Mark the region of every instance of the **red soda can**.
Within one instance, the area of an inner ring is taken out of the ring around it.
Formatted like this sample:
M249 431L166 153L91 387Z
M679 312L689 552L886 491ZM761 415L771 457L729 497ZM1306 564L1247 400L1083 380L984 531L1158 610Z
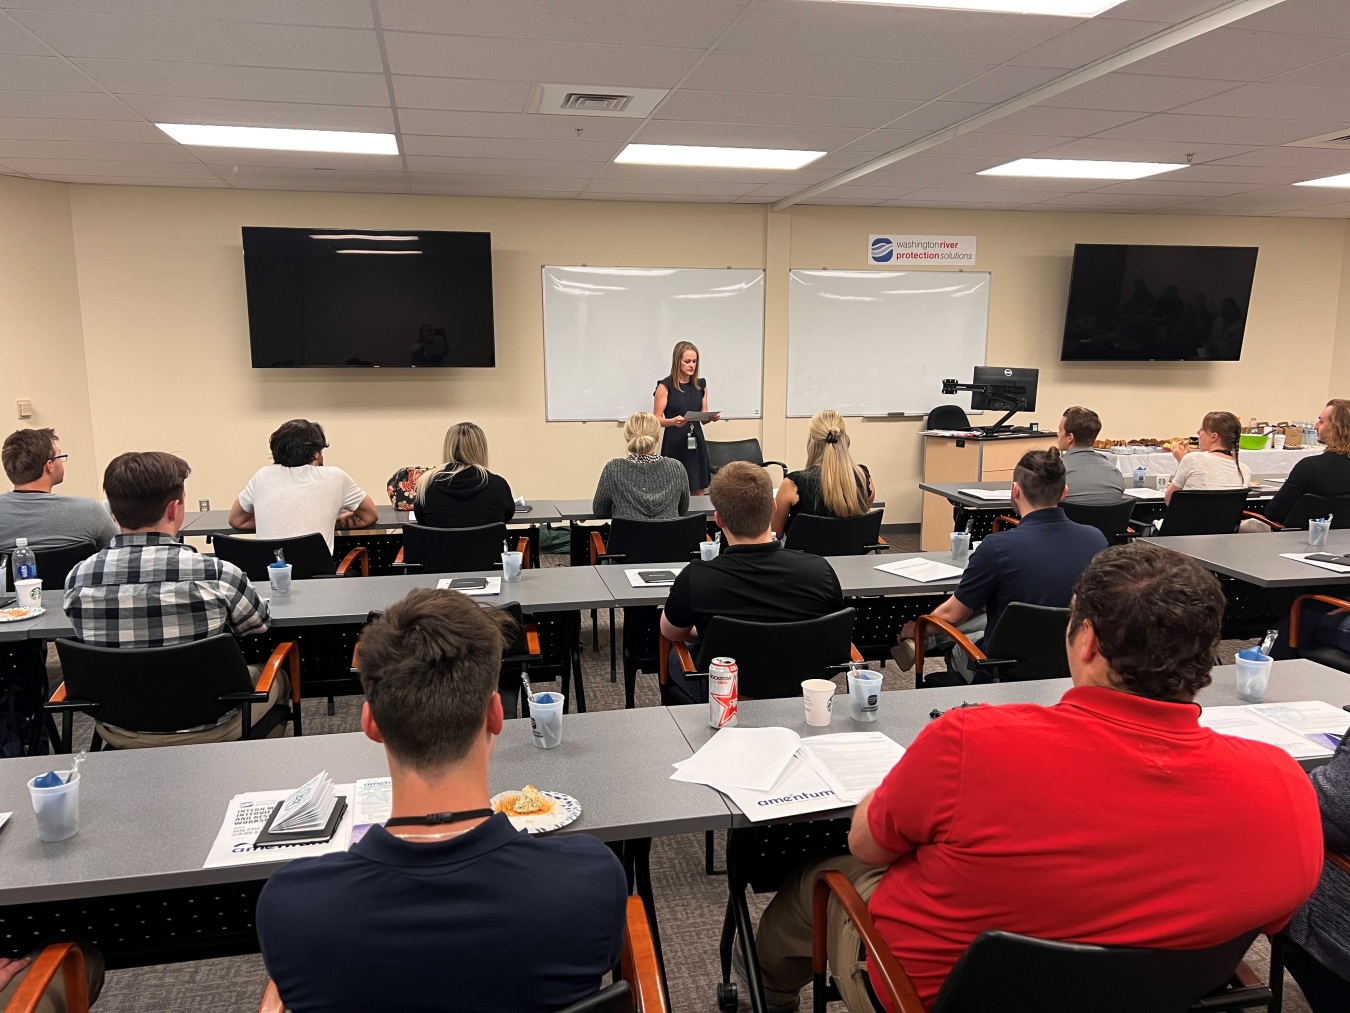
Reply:
M718 657L711 660L708 672L709 704L709 726L715 728L731 727L737 725L738 696L738 669L734 659L726 657Z

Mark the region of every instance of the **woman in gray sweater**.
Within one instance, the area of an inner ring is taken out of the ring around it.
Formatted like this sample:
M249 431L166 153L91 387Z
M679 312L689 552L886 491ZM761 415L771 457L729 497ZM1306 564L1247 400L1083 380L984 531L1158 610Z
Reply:
M679 460L660 456L657 452L661 437L661 427L655 416L647 412L637 412L630 416L623 429L628 449L627 457L610 460L602 471L593 502L594 517L642 520L665 520L679 518L687 510L689 499L688 475Z

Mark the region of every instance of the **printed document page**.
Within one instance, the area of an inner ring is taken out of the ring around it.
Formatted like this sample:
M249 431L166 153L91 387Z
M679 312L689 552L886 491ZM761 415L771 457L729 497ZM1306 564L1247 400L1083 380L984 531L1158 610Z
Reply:
M1204 708L1199 718L1199 724L1222 734L1232 735L1278 746L1297 759L1321 757L1330 755L1333 751L1242 706Z
M320 855L347 849L352 827L352 809L350 804L331 840L321 843L278 846L254 850L253 842L264 827L277 803L291 795L294 790L274 790L238 794L229 802L226 817L202 867L209 868L283 862L294 858ZM351 784L333 785L333 793L352 799L355 786Z
M719 788L750 820L756 822L840 808L852 804L838 797L835 792L798 753L790 759L782 774L768 790L760 791L738 788Z
M859 732L811 736L803 739L799 753L832 789L842 802L855 805L870 791L876 788L904 754L904 748L881 732Z
M773 788L801 743L796 731L780 727L752 728L730 727L721 729L690 758L673 765L677 769L670 779L708 785L719 789L740 788L763 792Z
M1350 727L1350 712L1322 700L1248 705L1246 709L1263 716L1289 730L1301 734L1321 746L1334 751Z
M873 568L919 582L929 582L939 580L959 579L964 573L962 569L943 562L917 557L892 563L881 564Z
M392 805L391 777L358 779L355 783L352 810L352 820L351 845L356 844L374 824L382 824L389 818Z

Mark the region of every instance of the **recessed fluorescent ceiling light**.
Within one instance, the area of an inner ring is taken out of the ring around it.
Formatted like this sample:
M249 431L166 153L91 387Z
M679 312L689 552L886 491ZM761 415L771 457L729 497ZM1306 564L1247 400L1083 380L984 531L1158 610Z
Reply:
M1350 173L1340 175L1299 182L1292 184L1298 186L1306 186L1350 188Z
M310 234L309 238L313 239L338 240L361 240L390 242L395 241L419 241L421 237L413 235L377 235L355 234Z
M333 251L338 254L356 254L379 255L422 255L422 250L387 250L365 249L342 249Z
M981 171L979 175L1084 179L1127 180L1136 179L1187 168L1187 164L1155 163L1149 162L1022 158L1006 164Z
M826 152L820 151L735 147L648 144L628 144L614 160L618 163L680 166L788 170L797 169L822 157Z
M958 10L1091 18L1119 5L1124 0L836 0L836 2L858 2L913 7L922 7Z
M276 128L158 123L157 127L183 145L335 153L394 155L399 154L394 134Z

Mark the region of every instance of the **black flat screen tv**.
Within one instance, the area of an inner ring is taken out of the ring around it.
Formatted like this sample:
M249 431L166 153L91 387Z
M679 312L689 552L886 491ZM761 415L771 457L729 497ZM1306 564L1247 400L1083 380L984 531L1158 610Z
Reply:
M341 367L494 367L495 352L490 232L388 231L244 227L242 231L252 362L254 368Z
M1259 248L1241 247L1076 244L1060 361L1103 360L1131 361L1166 360L1208 360L1235 361L1240 358Z

